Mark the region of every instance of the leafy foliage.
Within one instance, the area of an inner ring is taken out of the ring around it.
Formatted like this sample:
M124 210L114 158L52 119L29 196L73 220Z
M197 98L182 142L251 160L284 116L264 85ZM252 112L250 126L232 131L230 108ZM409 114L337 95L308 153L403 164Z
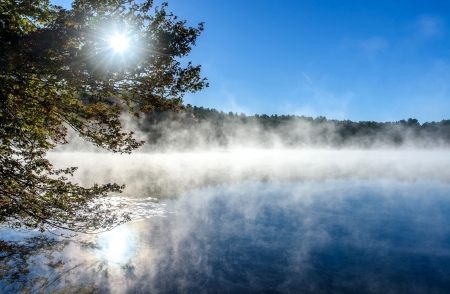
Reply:
M93 144L113 152L128 153L145 143L134 140L133 133L122 132L120 118L122 111L127 110L138 118L142 112L150 113L156 110L172 110L177 112L186 109L182 104L183 93L199 91L208 85L205 79L200 78L200 66L194 66L190 63L183 67L178 59L187 56L203 28L202 22L197 28L187 27L185 21L180 21L172 14L165 11L166 4L152 12L152 0L140 3L130 0L78 0L72 3L72 9L68 10L52 5L47 0L27 0L19 1L7 0L0 3L0 134L0 221L16 228L20 227L37 228L43 231L50 228L60 228L80 232L96 232L100 230L108 230L129 219L129 215L119 213L109 202L97 200L109 192L120 192L124 187L116 184L98 185L88 188L81 187L69 181L66 176L72 174L77 168L56 170L45 157L46 153L58 144L65 144L68 127ZM130 49L125 52L116 52L109 45L109 39L116 34L123 34L129 39Z

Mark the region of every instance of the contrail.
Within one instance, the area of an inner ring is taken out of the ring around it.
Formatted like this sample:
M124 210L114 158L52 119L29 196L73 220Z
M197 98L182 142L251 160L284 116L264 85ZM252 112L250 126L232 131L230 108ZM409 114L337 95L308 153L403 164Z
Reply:
M313 84L313 82L309 76L304 72L302 72L303 76L312 84Z

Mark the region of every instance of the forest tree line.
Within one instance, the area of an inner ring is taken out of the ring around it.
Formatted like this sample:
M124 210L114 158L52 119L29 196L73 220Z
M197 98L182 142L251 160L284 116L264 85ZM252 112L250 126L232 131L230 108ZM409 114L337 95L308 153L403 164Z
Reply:
M147 146L154 149L164 148L181 149L211 148L248 147L272 148L277 147L291 148L308 147L357 148L411 147L426 148L443 148L450 147L450 120L443 120L439 122L427 122L420 124L418 120L411 118L394 122L355 121L328 119L323 116L313 117L293 115L260 115L248 116L243 113L225 112L207 108L193 106L184 113L179 114L165 111L156 111L145 116L139 123L139 129L146 134Z

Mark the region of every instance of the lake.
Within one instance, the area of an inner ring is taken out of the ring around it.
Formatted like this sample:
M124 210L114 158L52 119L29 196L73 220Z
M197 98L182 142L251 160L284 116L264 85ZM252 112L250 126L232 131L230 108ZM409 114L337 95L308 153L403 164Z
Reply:
M16 263L21 271L14 279L1 281L2 292L26 288L36 292L171 293L447 293L450 286L450 153L445 151L383 150L362 151L358 150L219 150L205 153L141 154L122 156L106 154L78 153L69 154L55 153L48 156L58 166L81 166L75 180L86 185L96 182L114 181L127 184L127 188L118 200L129 204L134 213L134 220L111 231L96 235L81 235L68 239L49 240L54 235L5 230L0 233L3 239L20 241L24 244L37 244L34 250L22 258L11 259L10 264Z

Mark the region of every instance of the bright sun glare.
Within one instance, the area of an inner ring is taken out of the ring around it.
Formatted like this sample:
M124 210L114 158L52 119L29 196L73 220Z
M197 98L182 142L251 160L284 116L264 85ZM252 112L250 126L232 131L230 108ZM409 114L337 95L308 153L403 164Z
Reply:
M120 35L119 34L112 36L109 42L110 46L117 52L122 52L128 48L129 42L128 37L127 39L124 35Z

